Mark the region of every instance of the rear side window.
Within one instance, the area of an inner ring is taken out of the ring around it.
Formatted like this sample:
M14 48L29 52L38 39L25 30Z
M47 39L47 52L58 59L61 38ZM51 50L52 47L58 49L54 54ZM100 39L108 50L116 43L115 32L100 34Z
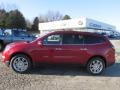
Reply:
M94 44L101 43L105 42L105 38L104 37L92 36L84 36L84 44Z
M65 44L83 44L83 36L82 36L78 34L64 34L63 36L62 43Z
M63 36L62 43L65 44L73 44L74 42L74 35L70 34L64 34Z

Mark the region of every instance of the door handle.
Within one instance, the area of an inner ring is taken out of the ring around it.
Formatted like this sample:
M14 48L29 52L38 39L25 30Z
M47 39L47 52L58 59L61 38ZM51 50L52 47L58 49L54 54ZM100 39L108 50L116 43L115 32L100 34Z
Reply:
M81 48L80 50L81 50L85 51L89 49L85 48Z
M62 50L62 48L55 48L55 50Z

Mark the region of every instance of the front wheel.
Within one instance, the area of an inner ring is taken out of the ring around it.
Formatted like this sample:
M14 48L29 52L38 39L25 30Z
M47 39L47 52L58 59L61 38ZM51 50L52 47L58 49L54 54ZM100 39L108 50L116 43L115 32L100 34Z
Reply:
M14 56L11 60L10 67L11 65L12 70L13 70L18 73L26 73L28 71L30 71L28 70L32 67L31 66L30 58L25 55L21 54L18 54Z
M101 74L104 70L105 68L105 63L103 59L96 57L97 58L93 58L88 62L87 67L87 71L92 74L95 75Z
M4 43L0 42L0 51L4 50L3 49L3 44Z

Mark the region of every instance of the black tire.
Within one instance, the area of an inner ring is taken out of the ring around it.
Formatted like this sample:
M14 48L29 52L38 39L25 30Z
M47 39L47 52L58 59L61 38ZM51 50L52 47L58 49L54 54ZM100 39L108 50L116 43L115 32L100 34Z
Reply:
M98 57L94 57L96 58L92 58L88 63L86 67L87 67L87 71L91 74L93 75L97 75L101 74L104 70L105 68L105 64L104 60Z
M0 51L4 50L3 49L3 44L4 43L0 42Z
M31 68L32 64L29 57L23 54L18 54L14 56L13 56L10 63L10 68L17 73L22 73L20 74L27 73Z

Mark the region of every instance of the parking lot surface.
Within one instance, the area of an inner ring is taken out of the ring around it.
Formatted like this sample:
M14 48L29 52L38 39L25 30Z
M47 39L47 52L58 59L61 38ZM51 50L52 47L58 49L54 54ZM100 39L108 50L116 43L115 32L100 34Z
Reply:
M106 69L101 75L97 76L93 76L87 73L85 69L84 68L68 66L55 66L41 67L35 68L27 74L18 74L12 71L8 68L2 63L0 61L0 90L119 90L120 86L120 50L120 40L115 40L111 42L115 45L116 51L116 63L112 66ZM1 58L1 53L0 56Z

